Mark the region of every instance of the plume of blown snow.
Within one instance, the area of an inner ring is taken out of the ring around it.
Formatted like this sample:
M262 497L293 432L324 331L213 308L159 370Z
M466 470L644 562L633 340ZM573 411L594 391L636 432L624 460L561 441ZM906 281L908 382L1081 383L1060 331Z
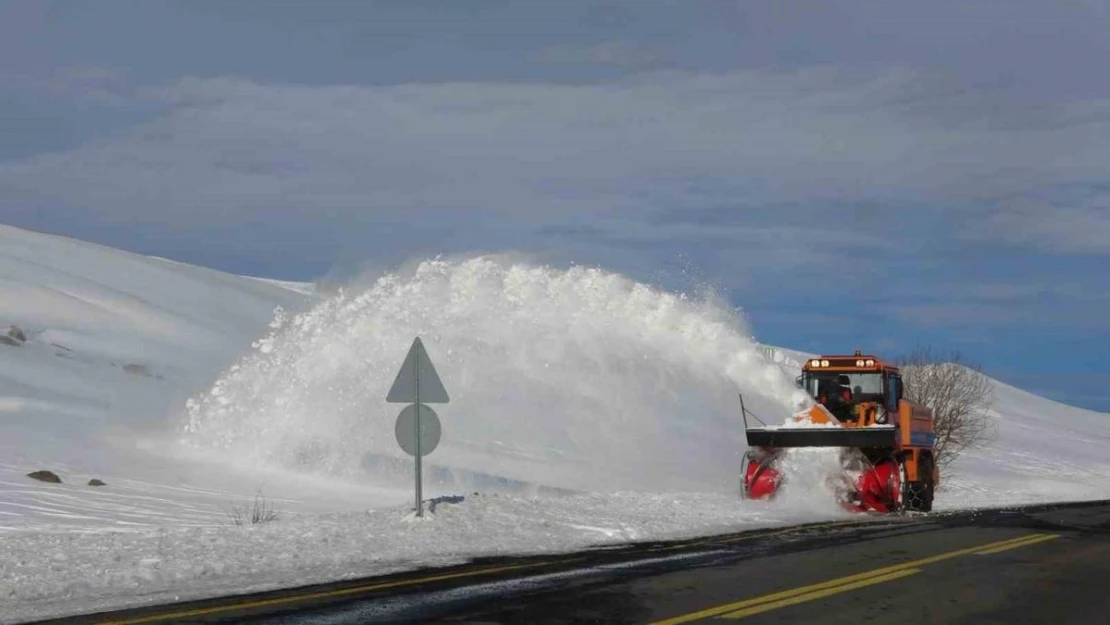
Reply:
M777 421L799 409L806 400L787 375L759 351L739 313L710 298L696 298L661 291L613 273L582 267L561 270L485 255L470 259L425 261L411 271L385 274L359 293L341 291L311 311L290 317L280 312L255 350L223 375L209 392L188 401L181 439L185 445L253 464L359 481L398 477L409 470L395 440L394 422L401 407L384 399L414 338L420 336L452 400L434 408L444 428L441 443L425 461L447 471L468 471L550 486L588 491L690 489L736 491L746 442L737 394L743 392L748 409Z

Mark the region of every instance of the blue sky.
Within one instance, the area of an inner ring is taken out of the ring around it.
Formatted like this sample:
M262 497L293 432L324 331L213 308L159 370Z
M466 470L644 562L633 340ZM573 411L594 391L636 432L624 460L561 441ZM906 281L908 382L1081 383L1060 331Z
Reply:
M866 349L895 354L920 342L963 353L998 378L1069 403L1110 410L1110 73L1110 3L1011 0L919 3L786 1L488 2L320 2L0 2L0 221L241 273L296 279L320 278L438 253L519 250L549 262L597 264L667 287L688 289L709 282L748 314L760 340L813 351Z

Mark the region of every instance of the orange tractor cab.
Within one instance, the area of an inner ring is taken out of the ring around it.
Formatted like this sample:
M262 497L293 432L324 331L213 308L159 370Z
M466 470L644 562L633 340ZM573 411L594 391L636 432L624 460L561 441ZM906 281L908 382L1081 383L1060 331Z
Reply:
M934 490L940 479L934 459L935 436L932 412L927 408L904 399L901 375L898 367L856 350L852 356L830 355L807 360L796 382L817 402L809 410L794 415L783 426L748 427L747 411L742 409L749 448L745 455L742 496L752 499L772 499L785 482L778 465L782 455L792 448L840 448L843 475L836 477L836 492L841 505L851 510L885 513L904 511L927 512L931 510Z

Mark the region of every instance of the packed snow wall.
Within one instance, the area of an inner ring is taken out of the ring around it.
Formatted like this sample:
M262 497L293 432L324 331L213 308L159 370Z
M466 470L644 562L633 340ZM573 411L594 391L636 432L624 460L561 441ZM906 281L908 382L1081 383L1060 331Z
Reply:
M415 336L420 336L451 397L450 404L433 406L443 425L442 443L426 460L433 469L473 472L555 487L588 490L737 489L745 443L738 393L743 393L748 409L778 423L807 401L787 375L750 340L741 314L711 297L692 297L664 292L602 270L578 267L563 271L497 257L425 261L410 272L387 274L360 292L341 292L309 312L295 316L277 315L270 334L206 393L188 402L182 442L242 462L359 480L397 472L407 460L395 441L394 422L402 406L384 399Z

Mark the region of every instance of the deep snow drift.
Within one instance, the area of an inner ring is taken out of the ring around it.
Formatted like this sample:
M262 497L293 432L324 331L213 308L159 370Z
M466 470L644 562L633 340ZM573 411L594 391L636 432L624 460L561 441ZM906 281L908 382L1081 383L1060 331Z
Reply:
M755 344L737 313L713 299L666 294L604 271L580 268L561 271L498 258L436 260L331 297L315 294L310 286L240 277L0 226L0 334L13 322L28 334L27 344L0 349L0 621L333 579L496 553L554 551L609 541L679 536L845 516L821 490L821 472L829 454L814 451L797 457L795 489L773 505L736 500L744 441L737 392L765 421L780 422L804 400L791 383L805 354ZM998 441L956 463L936 506L1110 496L1106 415L1072 408L997 384ZM401 407L383 399L415 335L421 335L453 400L435 407L445 427L441 445L428 459L427 496L464 494L462 502L441 503L425 521L411 520L411 464L394 442L393 421ZM282 515L275 523L252 527L227 527L224 511L249 499L260 488ZM23 475L38 468L56 471L66 483L45 485ZM85 486L91 476L105 480L106 487Z

